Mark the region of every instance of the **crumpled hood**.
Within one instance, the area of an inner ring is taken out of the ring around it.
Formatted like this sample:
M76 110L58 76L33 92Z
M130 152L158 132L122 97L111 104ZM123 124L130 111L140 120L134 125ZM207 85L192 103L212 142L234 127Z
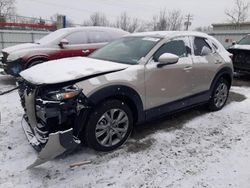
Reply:
M24 43L26 44L21 44L6 48L5 48L1 51L8 53L8 54L21 50L21 51L31 49L35 47L39 46L39 44L33 43Z
M21 72L20 75L26 80L31 83L35 85L50 84L54 84L72 81L79 79L104 73L104 74L109 72L122 70L132 65L130 65L117 63L89 58L83 57L74 57L72 58L68 58L50 61L37 65L26 70Z
M239 49L246 50L250 50L250 45L241 45L238 44L234 45L228 49Z

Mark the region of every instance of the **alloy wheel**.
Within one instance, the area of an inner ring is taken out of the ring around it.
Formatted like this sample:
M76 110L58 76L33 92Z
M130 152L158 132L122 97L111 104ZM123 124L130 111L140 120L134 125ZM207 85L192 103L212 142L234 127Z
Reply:
M228 86L223 82L221 82L218 86L215 92L214 101L214 103L217 108L221 108L225 103L227 99L228 95Z
M96 125L95 134L97 140L100 145L107 147L111 147L121 142L126 135L128 131L129 127L129 120L128 116L124 110L120 109L110 109L104 113L98 121Z

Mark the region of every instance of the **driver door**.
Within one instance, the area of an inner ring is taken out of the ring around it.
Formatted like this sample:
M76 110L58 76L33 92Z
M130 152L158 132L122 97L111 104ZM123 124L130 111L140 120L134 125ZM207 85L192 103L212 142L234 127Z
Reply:
M182 99L188 96L192 95L192 71L193 65L191 56L191 52L190 43L188 37L179 37L171 40L161 46L156 52L153 56L151 61L146 65L145 72L146 101L146 108L151 109L162 106L162 105ZM159 57L165 53L171 53L179 56L179 61L175 64L167 65L160 68L157 67ZM164 113L161 109L161 113Z

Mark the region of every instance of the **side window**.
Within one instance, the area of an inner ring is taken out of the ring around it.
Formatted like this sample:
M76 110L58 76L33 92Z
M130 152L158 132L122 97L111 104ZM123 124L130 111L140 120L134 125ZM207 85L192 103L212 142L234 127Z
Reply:
M82 44L86 44L88 43L88 39L86 33L87 32L80 31L79 32L75 32L71 34L69 34L66 38L68 41L70 46L71 45Z
M161 55L165 53L171 53L176 55L180 57L180 58L185 57L187 57L191 52L191 50L187 41L186 38L179 38L168 42L161 46L154 55L153 58L155 62L158 62L158 60Z
M91 43L98 43L107 42L111 41L111 38L108 33L100 31L89 31L89 38Z
M195 56L203 56L211 54L213 52L211 47L208 43L205 38L195 37L193 41L194 53Z

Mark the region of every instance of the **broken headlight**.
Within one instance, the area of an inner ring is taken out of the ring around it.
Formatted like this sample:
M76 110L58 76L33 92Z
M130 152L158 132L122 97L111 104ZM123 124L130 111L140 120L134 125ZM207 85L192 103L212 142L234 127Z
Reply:
M47 91L43 94L43 98L48 100L61 101L75 98L77 96L82 92L82 89L79 89L77 86L73 85L74 86L70 86L64 87L60 89L51 91Z

